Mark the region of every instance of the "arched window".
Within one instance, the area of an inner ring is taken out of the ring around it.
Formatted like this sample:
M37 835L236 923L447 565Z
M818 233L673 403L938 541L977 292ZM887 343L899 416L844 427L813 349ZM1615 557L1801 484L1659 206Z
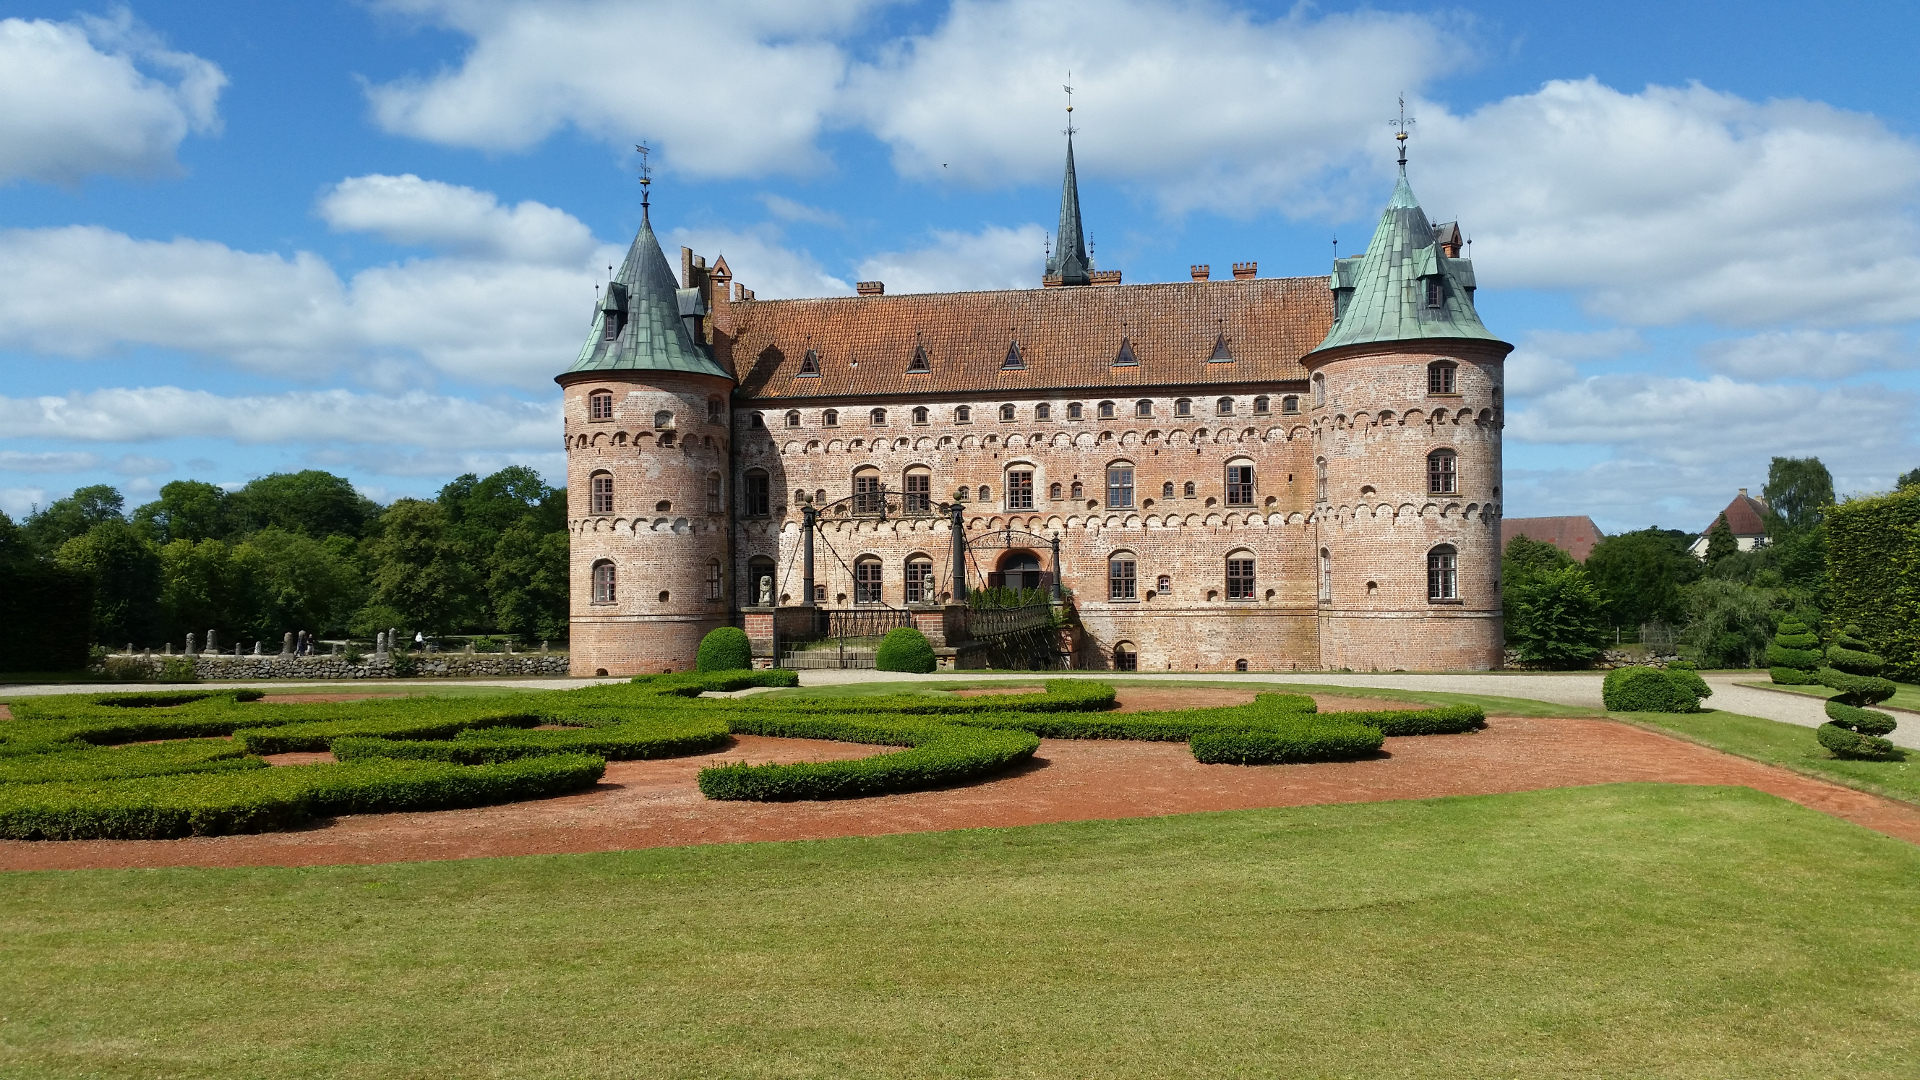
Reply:
M1190 499L1196 497L1196 484L1192 481L1185 481L1183 488L1183 497Z
M1012 421L1016 419L1016 409L1014 405L1009 403L1001 405L999 411L1000 421Z
M955 496L956 501L961 502L967 502L969 499L969 492L970 490L968 486L962 485L957 490Z
M657 429L665 429L673 427L674 414L668 410L660 410L655 413L654 418L654 427Z
M611 604L616 602L616 572L614 564L608 560L600 560L592 565L592 602L596 604Z
M1427 459L1427 489L1429 494L1456 494L1458 489L1457 458L1453 450L1443 448L1431 452Z
M1117 509L1132 508L1134 504L1134 468L1131 462L1120 461L1111 463L1107 469L1107 507Z
M1332 576L1330 551L1324 547L1319 550L1319 600L1324 603L1332 601Z
M1175 484L1171 481L1165 481L1162 486L1162 499L1171 499L1175 497Z
M802 422L801 413L797 410L789 410L785 416L785 422L787 427L794 428L800 427Z
M706 485L706 499L707 513L720 513L722 508L722 478L718 472L713 472L708 475Z
M862 466L853 475L854 513L862 515L877 515L883 510L884 498L879 470L872 466Z
M1036 420L1043 421L1050 420L1051 416L1051 405L1046 403L1042 403L1035 406L1034 417Z
M1440 545L1430 550L1427 557L1428 593L1430 601L1458 600L1457 550L1450 545Z
M589 419L594 420L613 420L613 394L609 391L597 390L590 393L588 397L589 409Z
M1084 498L1084 490L1082 482L1075 480L1071 486L1071 499L1078 500Z
M1034 474L1031 466L1020 465L1009 469L1006 474L1006 508L1010 510L1029 509L1034 508Z
M1108 562L1109 599L1115 601L1131 601L1137 599L1137 560L1131 551L1121 551L1110 555Z
M927 555L916 553L907 557L904 576L904 602L909 603L932 603L936 598L934 591L934 568L932 560Z
M910 514L926 514L932 511L931 494L931 474L929 469L923 466L909 468L903 475L904 500L903 505L904 512Z
M1178 418L1187 418L1192 416L1192 403L1191 399L1182 398L1176 400L1174 404L1174 415Z
M1116 671L1138 671L1138 655L1135 646L1130 642L1123 641L1116 644L1113 651L1113 666Z
M1226 504L1230 506L1253 506L1255 501L1254 464L1250 461L1243 459L1229 463L1226 467L1225 479L1226 485Z
M670 448L674 446L676 442L676 437L674 432L669 430L662 432L659 438L659 446L662 448Z
M774 590L775 564L771 558L764 556L756 556L749 559L748 570L749 591L743 602L748 604L770 606L775 602Z
M1116 413L1116 407L1114 401L1102 401L1097 405L1098 413L1098 417L1102 419L1111 419L1115 417Z
M822 425L828 427L838 427L839 415L836 409L826 409L822 415Z
M1326 459L1322 457L1315 460L1315 468L1316 501L1326 502L1328 498L1328 472Z
M1067 407L1067 419L1072 420L1079 420L1083 418L1083 405L1079 402L1070 402Z
M1452 361L1440 360L1428 365L1428 394L1455 394L1455 380L1456 366Z
M962 405L955 408L954 417L956 423L970 423L971 411L969 406Z
M745 482L742 504L742 514L748 517L765 517L771 514L770 483L768 472L755 468L747 472L744 478Z
M979 486L978 497L979 501L983 504L992 502L991 490L991 486L983 484Z
M1250 551L1240 550L1228 555L1226 561L1226 596L1228 600L1250 600L1255 598L1255 557Z
M883 589L882 585L883 577L882 564L878 556L861 556L855 563L855 584L854 603L859 604L878 604L882 603Z
M1151 400L1143 399L1135 402L1135 411L1134 415L1138 418L1151 418L1153 415L1153 404Z
M1253 413L1260 415L1264 415L1270 413L1270 399L1265 396L1257 396L1253 402Z
M707 600L716 601L723 598L722 577L721 565L718 560L710 560L706 568Z
M1316 407L1325 405L1327 398L1324 373L1315 373L1312 377L1311 383L1313 403Z
M1295 395L1288 395L1282 398L1282 410L1283 414L1297 414L1299 411L1299 398Z
M594 472L590 478L591 513L599 515L614 513L614 480L611 472Z
M912 422L916 425L926 425L929 421L929 410L925 407L915 407L912 411Z
M1171 586L1171 576L1163 574L1158 576L1156 584L1156 592L1164 596L1170 594Z
M1055 482L1049 485L1049 498L1056 501L1062 499L1062 484Z
M1217 415L1228 416L1233 414L1234 404L1233 399L1229 397L1222 397L1217 400L1216 405L1216 409Z
M870 411L870 423L875 426L885 425L887 418L887 414L885 408L875 408Z
M804 489L796 488L794 492L794 505L800 505L812 502L812 499Z

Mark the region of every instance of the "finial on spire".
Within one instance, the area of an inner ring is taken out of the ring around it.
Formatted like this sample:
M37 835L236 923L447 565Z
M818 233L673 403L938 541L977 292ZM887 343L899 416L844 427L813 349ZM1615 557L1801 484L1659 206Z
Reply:
M639 167L639 182L643 190L642 202L643 208L643 218L649 218L651 171L650 160L649 156L651 152L650 147L644 143L636 144L635 150L641 156L641 163Z
M1394 137L1398 144L1399 163L1400 172L1404 176L1407 162L1406 147L1410 127L1417 120L1406 115L1404 94L1399 99L1399 119L1387 122L1398 129Z
M1074 110L1072 99L1074 89L1071 85L1071 70L1067 74L1068 82L1062 86L1067 96L1066 111L1068 115L1068 125L1064 132L1070 140L1076 130L1073 125L1071 115Z

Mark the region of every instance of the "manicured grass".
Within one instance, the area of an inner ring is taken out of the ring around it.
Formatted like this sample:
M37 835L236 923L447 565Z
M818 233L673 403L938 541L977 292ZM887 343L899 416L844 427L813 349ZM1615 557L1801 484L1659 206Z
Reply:
M0 876L1 1073L11 1077L779 1077L1669 1077L1909 1076L1920 1055L1920 849L1745 789L1623 785L1489 797L1335 806L785 844L751 844L594 855L302 869L49 872Z
M1769 681L1754 681L1740 684L1756 688L1786 692L1821 698L1830 698L1838 692L1833 689L1823 686L1793 685L1776 684ZM1920 711L1920 686L1895 682L1896 691L1893 697L1881 704L1895 708Z
M1816 741L1814 728L1715 710L1693 714L1619 713L1614 716L1655 729L1676 733L1713 748L1784 767L1860 789L1912 802L1920 802L1920 753L1905 750L1901 761L1854 761L1834 758Z
M1500 696L1283 682L1265 682L1242 679L1233 681L1197 679L1125 679L1101 675L1099 681L1118 687L1136 686L1162 688L1195 687L1236 689L1246 691L1336 695L1438 705L1478 705L1491 715L1518 716L1605 716L1601 710ZM858 698L904 694L941 694L950 690L1025 685L1012 680L976 680L858 683L776 690L755 697L764 700L779 697L851 697ZM1036 672L1033 685L1040 685L1048 679L1061 677L1056 673ZM980 700L991 703L991 696Z

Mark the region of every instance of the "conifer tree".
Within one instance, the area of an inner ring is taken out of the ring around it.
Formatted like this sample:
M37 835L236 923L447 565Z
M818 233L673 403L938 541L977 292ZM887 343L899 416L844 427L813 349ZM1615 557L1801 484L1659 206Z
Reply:
M1877 676L1884 665L1884 658L1867 650L1867 644L1859 638L1859 628L1851 625L1835 636L1818 676L1819 683L1840 691L1824 706L1830 721L1817 729L1817 740L1837 757L1871 760L1890 760L1897 752L1893 744L1883 737L1897 727L1893 717L1864 707L1892 698L1896 688L1892 682Z
M1766 654L1772 681L1783 685L1819 685L1818 670L1821 666L1818 636L1797 617L1787 616L1780 624Z

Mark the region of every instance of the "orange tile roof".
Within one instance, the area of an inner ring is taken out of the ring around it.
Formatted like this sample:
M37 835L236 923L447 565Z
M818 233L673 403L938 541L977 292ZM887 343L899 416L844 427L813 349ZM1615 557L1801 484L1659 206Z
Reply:
M1506 518L1502 520L1501 536L1502 550L1515 536L1524 536L1537 542L1549 544L1563 551L1577 561L1584 562L1602 535L1599 529L1589 516L1571 516L1527 518Z
M769 399L850 395L989 393L1111 387L1205 385L1306 380L1300 358L1323 340L1333 321L1333 297L1325 276L975 292L880 295L798 300L755 300L730 304L715 320L715 356L736 372L743 397ZM927 349L931 371L925 374L906 373L917 344ZM819 355L820 377L798 376L802 359L810 347ZM1130 339L1138 364L1114 367L1123 336ZM1233 362L1207 362L1223 332ZM1015 370L1002 366L1016 340L1024 366Z
M1748 495L1744 488L1739 493L1722 512L1727 520L1730 531L1735 537L1747 537L1766 535L1765 515L1767 508L1765 503ZM1706 530L1702 530L1703 534L1712 528L1713 522L1709 522Z

